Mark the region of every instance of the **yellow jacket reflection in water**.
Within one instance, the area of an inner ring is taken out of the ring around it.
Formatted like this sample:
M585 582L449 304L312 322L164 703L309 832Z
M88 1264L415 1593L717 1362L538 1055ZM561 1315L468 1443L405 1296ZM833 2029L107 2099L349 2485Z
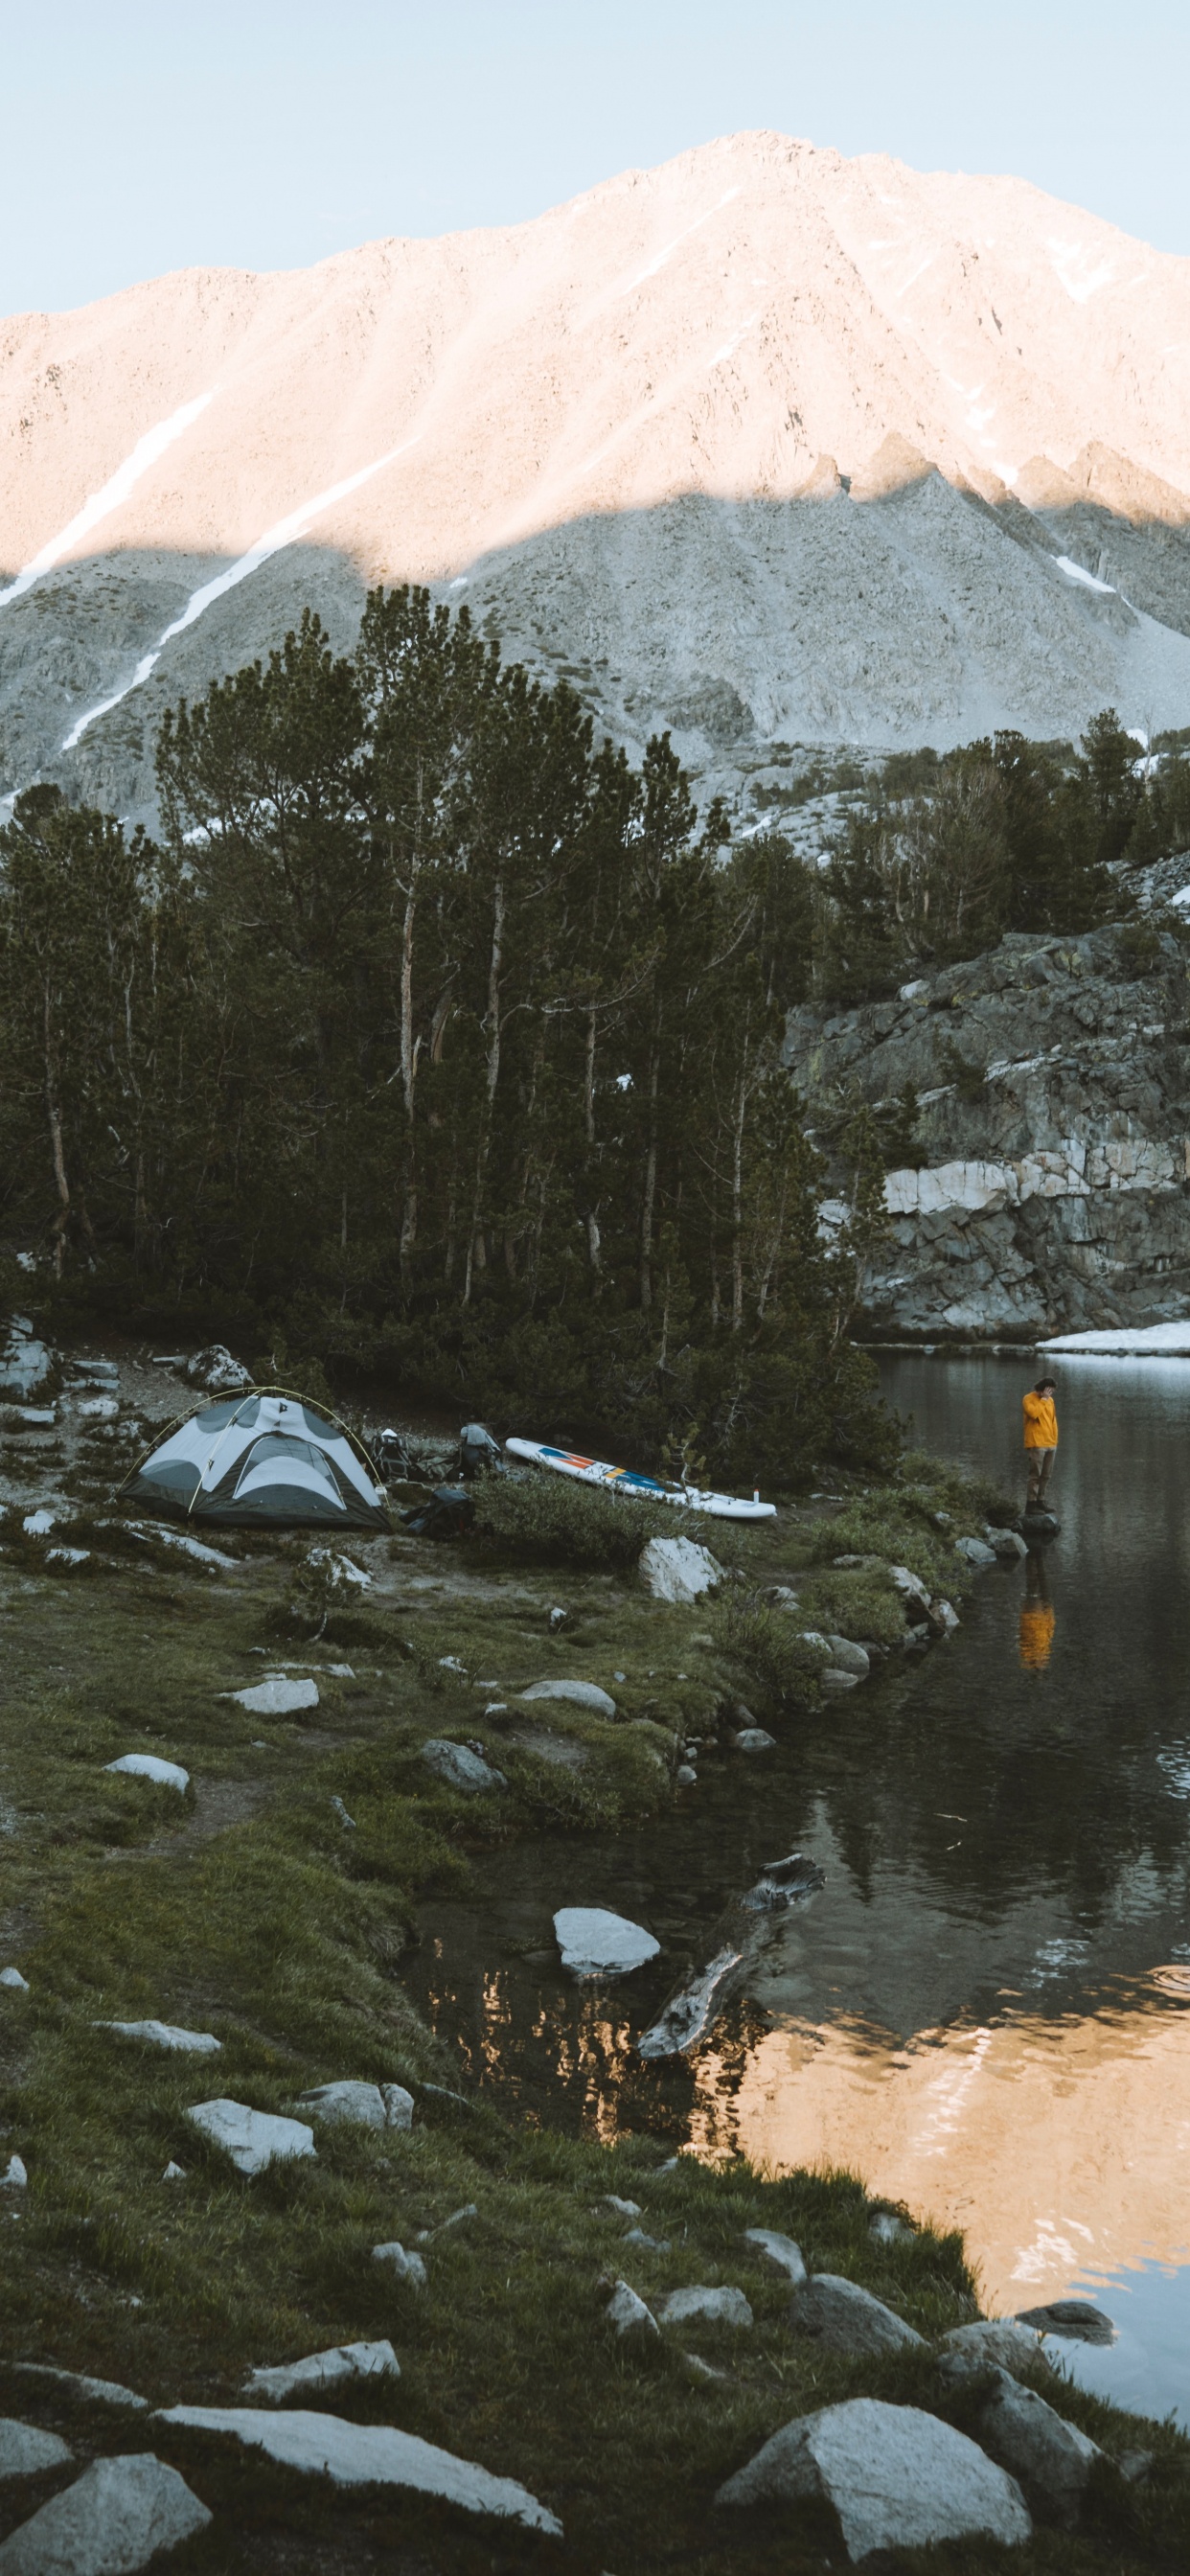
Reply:
M1019 1614L1019 1659L1024 1670L1043 1671L1049 1664L1056 1624L1055 1611L1049 1598L1044 1556L1031 1552L1026 1560L1026 1594Z

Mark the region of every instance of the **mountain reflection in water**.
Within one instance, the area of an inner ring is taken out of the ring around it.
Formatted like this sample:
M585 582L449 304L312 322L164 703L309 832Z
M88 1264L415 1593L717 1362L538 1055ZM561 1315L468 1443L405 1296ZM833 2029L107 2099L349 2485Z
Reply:
M700 1783L670 1819L613 1840L553 1837L528 1849L479 1861L469 1898L429 1906L414 1987L473 2080L529 2114L602 2136L641 2127L711 2155L739 2149L772 2167L821 2161L857 2169L873 2191L963 2230L989 2307L1011 2311L1073 2290L1098 2297L1122 2330L1112 2350L1067 2346L1076 2375L1128 2403L1190 2415L1190 1933L1186 1907L1190 1827L1190 1363L1058 1360L1060 1440L1053 1498L1063 1529L1043 1559L989 1573L968 1599L956 1640L786 1732L766 1764L704 1763ZM632 2048L684 1964L698 1962L722 1906L776 1854L797 1848L823 1865L826 1889L781 1920L742 2000L690 2061L644 2063ZM1037 1364L897 1357L883 1365L885 1390L925 1447L988 1472L1021 1496L1020 1396ZM662 1940L662 1958L618 1987L579 1990L560 1974L549 1925L557 1905L604 1902L646 1923Z

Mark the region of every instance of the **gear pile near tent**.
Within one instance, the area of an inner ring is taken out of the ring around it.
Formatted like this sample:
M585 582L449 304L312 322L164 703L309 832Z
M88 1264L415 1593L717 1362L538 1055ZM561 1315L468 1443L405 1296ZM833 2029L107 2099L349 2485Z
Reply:
M228 1526L315 1526L389 1531L391 1525L384 1488L366 1451L346 1427L300 1396L253 1388L244 1394L207 1404L170 1428L139 1463L120 1490L140 1508Z

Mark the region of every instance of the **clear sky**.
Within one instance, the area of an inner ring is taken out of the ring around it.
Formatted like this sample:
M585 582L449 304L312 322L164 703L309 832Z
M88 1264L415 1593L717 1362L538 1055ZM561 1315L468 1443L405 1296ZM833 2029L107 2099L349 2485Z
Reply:
M1189 0L1034 0L1031 6L882 5L864 0L444 0L42 0L0 0L0 312L71 306L181 265L300 266L372 237L520 221L627 166L653 164L725 131L767 126L851 153L884 150L916 167L1017 173L1168 250L1190 255L1187 103L1190 98Z

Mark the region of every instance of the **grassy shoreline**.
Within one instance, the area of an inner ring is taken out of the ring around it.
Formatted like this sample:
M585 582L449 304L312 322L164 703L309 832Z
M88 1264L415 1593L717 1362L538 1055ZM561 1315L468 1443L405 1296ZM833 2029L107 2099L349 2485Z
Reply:
M170 2562L181 2570L391 2568L466 2576L482 2567L721 2571L824 2565L832 2537L808 2510L794 2553L787 2518L712 2513L713 2488L783 2421L845 2393L915 2398L963 2425L971 2398L942 2391L932 2353L842 2363L789 2336L786 2286L740 2238L758 2224L794 2235L813 2269L847 2273L933 2338L978 2312L960 2240L921 2228L879 2245L863 2185L851 2177L712 2169L641 2133L608 2145L537 2130L429 2088L454 2080L401 1986L400 1964L423 1892L465 1883L469 1854L563 1828L579 1833L666 1814L683 1742L718 1725L733 1694L778 1728L821 1702L821 1661L798 1641L819 1624L890 1646L905 1607L880 1566L897 1562L958 1599L970 1578L953 1541L987 1517L990 1498L919 1457L881 1488L850 1479L730 1546L737 1581L687 1610L654 1603L630 1571L567 1561L542 1525L440 1548L401 1536L357 1551L371 1586L312 1639L304 1544L227 1541L235 1569L208 1574L159 1544L131 1544L107 1498L121 1443L96 1431L70 1456L6 1475L1 1634L8 1678L0 1756L0 1961L19 1965L30 1991L0 1989L0 2148L26 2161L28 2189L4 2194L0 2406L99 2451L152 2448L181 2468L217 2517ZM564 2544L504 2533L427 2502L346 2496L205 2437L90 2405L20 2375L30 2359L119 2381L153 2402L235 2402L248 2367L379 2335L392 2337L403 2376L334 2392L333 2412L396 2423L526 2485L562 2517ZM1038 2533L1020 2567L1174 2566L1190 2513L1190 2443L1046 2379L1046 2394L1115 2455L1145 2444L1155 2463L1141 2488L1104 2469L1090 2534ZM412 2133L319 2129L317 2158L242 2182L188 2124L187 2106L219 2094L282 2112L310 2085L344 2076L401 2080L416 2096ZM755 2310L751 2335L703 2325L639 2351L617 2344L604 2322L605 2281L623 2270L645 2298L690 2281L739 2283ZM482 1740L508 1787L490 1800L465 1799L433 1777L420 1756L427 1736ZM227 1697L287 1660L315 1674L317 1708L267 1719ZM75 1498L52 1538L88 1547L87 1564L58 1574L20 1524L47 1476ZM174 2058L95 2026L151 2016L215 2034L218 2058ZM596 1681L616 1697L614 1723L562 1703L519 1704L518 1691L553 1673ZM391 2279L370 2257L373 2244L425 2232L428 2292ZM161 1752L192 1773L187 1796L103 1769L128 1750ZM627 2244L606 2193L635 2200L668 2251ZM41 2490L0 2487L0 2535L30 2512ZM991 2544L964 2544L962 2568L1002 2564ZM796 1617L766 1597L778 1586L797 1593ZM726 2376L699 2378L690 2352Z

